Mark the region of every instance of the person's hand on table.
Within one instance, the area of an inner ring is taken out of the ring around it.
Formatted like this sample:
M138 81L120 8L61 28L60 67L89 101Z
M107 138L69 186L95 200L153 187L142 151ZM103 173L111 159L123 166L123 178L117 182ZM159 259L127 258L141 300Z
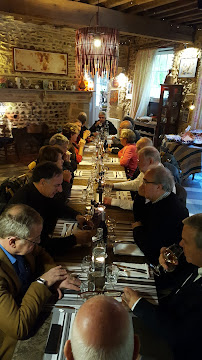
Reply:
M76 217L78 224L79 229L84 230L90 230L94 228L94 225L92 220L87 218L86 216L78 215ZM89 227L85 229L84 227L86 227L84 226Z
M132 229L136 228L137 227L142 226L142 223L139 221L134 222L136 223L132 223Z
M51 268L51 269L45 273L41 275L41 278L45 280L46 281L46 285L49 289L50 287L53 289L58 292L59 298L59 300L62 296L61 288L66 288L75 290L79 290L80 281L69 274L66 269L64 269L61 265Z
M77 229L72 233L75 235L77 244L84 245L91 245L91 241L93 235L94 237L96 233L96 229L90 230L83 230Z
M128 306L131 309L136 301L140 298L141 298L141 297L138 291L135 291L129 288L130 287L125 287L124 290L124 294L123 292L122 298L123 302L125 302Z
M70 183L70 181L72 177L71 172L68 170L64 170L63 173L63 180L69 183Z
M111 197L104 197L103 203L105 204L103 205L111 205L112 199Z
M80 289L81 281L76 277L70 274L68 274L66 279L59 283L60 284L55 284L58 294L59 299L61 299L63 295L61 289L67 289L79 291Z

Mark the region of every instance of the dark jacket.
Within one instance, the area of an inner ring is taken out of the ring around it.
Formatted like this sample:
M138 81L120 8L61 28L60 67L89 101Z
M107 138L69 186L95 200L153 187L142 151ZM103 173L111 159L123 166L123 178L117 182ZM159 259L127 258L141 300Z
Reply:
M201 341L202 305L202 278L201 278L194 282L193 279L189 281L182 287L178 286L170 295L164 298L164 302L157 306L154 305L142 298L132 312L139 318L149 327L151 331L156 333L166 341L170 346L172 348L175 360L180 360L201 359ZM182 285L186 278L184 278L179 285ZM175 291L180 288L179 292ZM197 275L195 272L195 279Z
M76 243L74 234L68 238L58 238L60 239L52 238L48 237L53 231L55 227L58 218L73 219L74 221L78 212L70 208L54 198L49 198L42 195L36 188L32 182L19 189L13 197L9 202L9 204L16 204L20 203L28 205L35 209L40 214L44 221L43 225L43 229L41 235L41 245L46 248L46 250L52 254L59 253L67 248L72 247Z
M171 194L165 198L153 204L150 202L145 204L141 200L137 206L136 200L133 205L136 206L135 217L135 221L141 221L143 226L136 227L133 231L134 239L137 244L143 252L150 263L154 264L158 264L158 260L160 252L161 247L166 246L166 247L171 245L174 243L178 244L181 240L182 226L183 228L182 220L189 216L189 213L187 209L178 198L175 194L171 192Z
M98 132L105 127L106 123L108 123L109 131L109 135L115 135L117 133L117 129L115 127L110 121L106 120L102 125L98 125L96 128L95 124L100 120L97 120L91 127L89 130L92 132L90 133Z

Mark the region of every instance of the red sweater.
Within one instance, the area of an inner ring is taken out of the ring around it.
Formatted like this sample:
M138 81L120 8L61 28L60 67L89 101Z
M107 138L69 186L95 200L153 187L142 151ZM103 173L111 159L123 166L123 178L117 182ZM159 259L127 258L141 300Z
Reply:
M127 144L125 147L118 152L118 156L120 159L120 165L124 166L127 174L130 176L132 176L137 167L137 161L138 157L135 144Z

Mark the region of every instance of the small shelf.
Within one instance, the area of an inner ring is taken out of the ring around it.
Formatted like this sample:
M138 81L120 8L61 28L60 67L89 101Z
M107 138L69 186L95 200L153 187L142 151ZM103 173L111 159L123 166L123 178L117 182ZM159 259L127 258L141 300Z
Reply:
M77 101L81 103L88 103L92 97L93 91L81 91L59 90L55 90L33 89L20 89L4 88L0 88L0 102L53 102L51 101L60 102L75 102Z

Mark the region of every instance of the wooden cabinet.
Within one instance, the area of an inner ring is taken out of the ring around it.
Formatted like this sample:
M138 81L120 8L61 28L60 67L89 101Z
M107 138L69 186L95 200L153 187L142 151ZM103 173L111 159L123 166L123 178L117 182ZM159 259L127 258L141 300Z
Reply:
M156 132L156 127L157 125L156 121L149 121L147 122L138 120L134 120L135 128L135 129L139 131L140 135L143 137L147 137L151 138L154 143L154 140Z
M159 105L159 109L157 119L155 146L159 146L165 134L177 134L178 130L180 112L182 97L183 85L171 85L161 84L161 91Z

